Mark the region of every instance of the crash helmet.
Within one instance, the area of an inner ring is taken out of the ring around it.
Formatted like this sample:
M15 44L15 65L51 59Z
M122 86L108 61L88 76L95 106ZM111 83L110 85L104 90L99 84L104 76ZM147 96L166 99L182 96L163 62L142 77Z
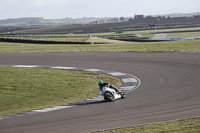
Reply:
M98 85L100 85L104 83L102 82L104 81L100 80L98 81Z

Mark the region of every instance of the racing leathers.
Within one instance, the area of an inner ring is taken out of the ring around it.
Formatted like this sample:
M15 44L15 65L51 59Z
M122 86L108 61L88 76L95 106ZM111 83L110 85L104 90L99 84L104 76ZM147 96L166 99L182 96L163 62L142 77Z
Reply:
M110 83L103 83L99 85L99 90L102 91L102 88L105 87L111 88L114 89L118 94L119 90L113 85L108 84Z

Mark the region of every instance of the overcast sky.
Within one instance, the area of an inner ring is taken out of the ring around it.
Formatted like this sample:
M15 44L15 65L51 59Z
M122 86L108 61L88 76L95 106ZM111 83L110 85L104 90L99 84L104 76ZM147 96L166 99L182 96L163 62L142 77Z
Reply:
M120 16L127 17L134 16L135 14L154 15L160 14L179 13L189 13L200 12L200 0L0 0L0 19L14 18L25 17L33 17L56 18L63 18L70 17L74 18L89 17L122 17Z

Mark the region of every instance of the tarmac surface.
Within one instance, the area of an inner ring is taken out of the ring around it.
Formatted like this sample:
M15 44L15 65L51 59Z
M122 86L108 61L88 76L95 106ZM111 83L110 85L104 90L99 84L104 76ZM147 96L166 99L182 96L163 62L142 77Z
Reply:
M86 132L132 126L141 125L151 123L176 120L199 117L200 115L200 53L127 53L121 53L11 53L0 53L0 65L36 65L55 66L78 67L96 69L108 70L128 73L137 77L141 80L141 84L139 88L127 94L125 99L112 102L98 102L75 107L43 113L14 118L0 120L0 133L46 133Z

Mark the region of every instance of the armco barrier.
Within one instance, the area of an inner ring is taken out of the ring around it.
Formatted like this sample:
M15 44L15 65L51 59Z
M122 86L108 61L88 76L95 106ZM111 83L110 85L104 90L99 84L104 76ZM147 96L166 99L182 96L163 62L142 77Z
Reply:
M14 39L4 38L0 38L0 42L8 42L21 43L25 43L40 44L91 44L91 42L77 42L63 41L48 41L36 40L32 40L18 39ZM92 44L109 44L106 42L95 42Z

